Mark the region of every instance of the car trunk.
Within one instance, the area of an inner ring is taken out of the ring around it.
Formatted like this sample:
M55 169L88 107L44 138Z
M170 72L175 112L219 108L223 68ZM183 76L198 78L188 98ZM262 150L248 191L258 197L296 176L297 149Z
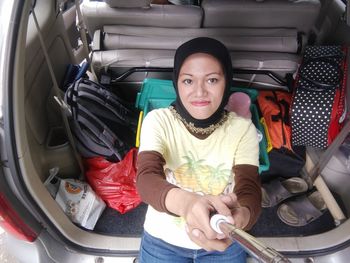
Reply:
M27 22L26 16L22 22L23 27L19 37L24 41L18 41L18 59L16 66L15 76L18 81L14 84L14 96L10 98L14 115L13 119L16 137L17 155L24 187L37 205L38 212L45 220L42 224L46 227L58 233L63 240L86 248L114 252L137 253L143 228L143 223L147 207L144 203L124 215L111 208L106 208L99 219L93 231L84 229L71 222L56 202L50 195L44 184L49 175L49 168L58 167L60 178L80 178L79 169L72 152L62 122L58 106L53 98L52 83L48 69L32 18ZM277 207L264 209L261 217L250 233L280 251L290 255L297 254L307 254L311 251L325 251L329 248L334 249L347 241L350 234L350 220L346 219L337 226L328 210L319 219L303 227L292 227L285 224L278 219L276 212ZM74 62L74 57L68 45L61 18L49 1L37 1L37 7L46 10L51 10L51 13L40 12L39 20L41 25L41 30L45 40L57 79L62 80L64 76L67 64ZM350 182L348 173L335 172L336 167L329 165L322 175L346 216L350 213L350 191ZM140 82L120 82L111 86L118 95L131 102L135 102L136 93L140 87ZM326 36L327 43L341 43L348 40L342 38L340 33L331 38ZM307 152L308 156L315 162L320 158L320 152L310 148ZM29 5L25 11L29 14Z

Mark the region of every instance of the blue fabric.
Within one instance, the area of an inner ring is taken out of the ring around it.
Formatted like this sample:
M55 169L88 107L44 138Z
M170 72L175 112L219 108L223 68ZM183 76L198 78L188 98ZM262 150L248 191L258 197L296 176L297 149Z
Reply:
M216 262L225 263L242 263L246 262L246 253L240 245L236 241L231 245L223 252L214 251L208 252L203 249L195 250L179 247L169 244L159 239L152 236L146 232L144 232L141 243L139 258L139 263L165 263L169 262L176 263L218 263Z

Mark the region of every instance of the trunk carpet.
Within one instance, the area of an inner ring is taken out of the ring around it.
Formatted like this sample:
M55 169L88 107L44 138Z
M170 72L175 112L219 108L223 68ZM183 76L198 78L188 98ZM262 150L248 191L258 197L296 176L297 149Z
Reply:
M140 237L143 231L143 225L147 208L147 204L141 203L139 206L128 212L124 214L119 213L118 211L108 207L106 208L97 222L94 229L94 232L98 233L111 235L115 236L136 237Z
M270 208L263 208L261 215L258 221L254 226L249 232L251 235L259 237L276 237L301 236L305 236L322 233L332 229L335 227L334 221L328 210L320 217L314 221L305 226L301 227L296 227L287 225L278 218L277 213L278 206Z
M317 219L310 223L305 226L299 227L290 226L281 221L277 215L278 204L277 206L269 208L263 208L261 215L258 221L254 226L249 232L250 233L255 236L266 237L275 237L302 236L306 236L310 235L319 234L330 230L336 227L334 220L328 209ZM344 213L346 210L344 205L339 195L333 192L333 196Z
M319 218L306 226L300 227L293 227L285 224L278 218L276 213L278 206L270 208L264 208L258 221L255 225L249 232L253 235L259 237L275 237L300 236L304 236L322 233L332 229L335 227L333 218L332 217L328 210ZM107 207L99 219L95 227L94 232L102 234L117 236L134 237L141 236L143 229L143 223L145 218L145 214L147 209L147 205L143 203L136 208L124 214L121 214L115 210Z

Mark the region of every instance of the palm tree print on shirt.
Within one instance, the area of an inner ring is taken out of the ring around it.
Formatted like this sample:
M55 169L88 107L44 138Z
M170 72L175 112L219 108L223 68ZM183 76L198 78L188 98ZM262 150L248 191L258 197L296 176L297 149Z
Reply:
M186 161L173 171L167 168L165 172L167 177L168 181L180 186L185 189L195 192L201 192L207 194L217 195L222 193L231 180L231 169L223 169L224 163L222 163L215 167L209 165L204 163L204 159L195 158L190 151L187 156L182 156Z

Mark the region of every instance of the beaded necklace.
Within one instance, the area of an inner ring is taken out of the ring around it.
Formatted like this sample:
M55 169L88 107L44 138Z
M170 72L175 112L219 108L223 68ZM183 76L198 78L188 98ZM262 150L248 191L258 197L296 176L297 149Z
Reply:
M195 126L192 122L188 122L183 118L180 115L175 109L173 106L169 106L169 108L174 117L180 120L186 127L188 129L193 133L206 134L210 134L219 127L228 119L228 115L226 111L223 112L222 117L216 124L212 124L206 128L196 127Z

